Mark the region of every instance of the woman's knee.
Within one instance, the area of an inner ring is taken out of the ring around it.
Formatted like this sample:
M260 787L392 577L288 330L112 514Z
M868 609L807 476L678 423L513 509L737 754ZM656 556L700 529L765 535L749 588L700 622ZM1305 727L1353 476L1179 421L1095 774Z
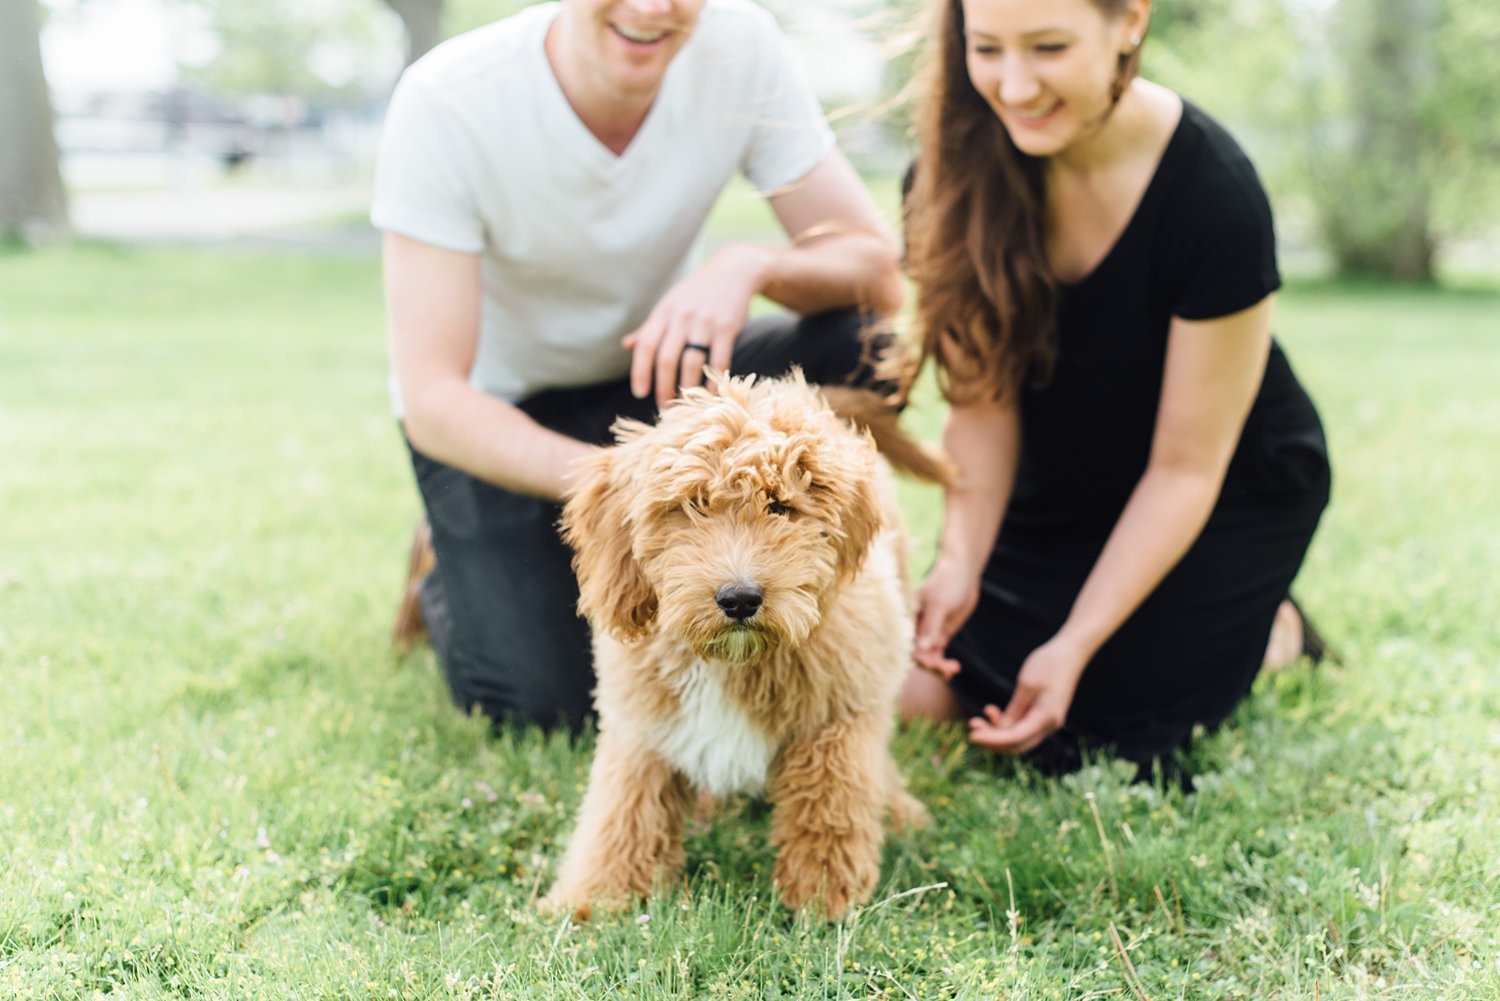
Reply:
M909 672L901 690L898 703L898 711L903 721L909 722L916 719L931 719L941 721L953 721L963 718L962 707L946 681L930 671L919 667L913 667Z

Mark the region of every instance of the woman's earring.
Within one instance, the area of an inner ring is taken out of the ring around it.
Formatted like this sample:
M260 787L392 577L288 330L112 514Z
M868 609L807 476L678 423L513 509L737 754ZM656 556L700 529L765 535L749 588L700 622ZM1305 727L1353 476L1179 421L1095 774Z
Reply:
M1129 40L1132 48L1138 48L1142 42L1142 36L1138 35L1132 35Z

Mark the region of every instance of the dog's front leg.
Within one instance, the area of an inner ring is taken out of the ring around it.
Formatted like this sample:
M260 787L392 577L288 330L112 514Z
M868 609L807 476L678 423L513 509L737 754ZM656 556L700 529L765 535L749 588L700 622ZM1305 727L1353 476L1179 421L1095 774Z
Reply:
M888 804L886 765L889 725L879 720L863 718L831 724L788 745L780 757L772 786L774 805L772 840L779 850L774 879L788 907L816 906L831 918L840 918L850 905L867 899L878 879L882 838L882 818Z
M632 898L644 898L659 880L671 880L683 865L682 829L689 795L685 778L655 753L618 738L607 729L600 734L578 823L569 843L556 883L541 904L545 911L560 911L571 907L576 918L588 918L591 900L607 905L620 905Z

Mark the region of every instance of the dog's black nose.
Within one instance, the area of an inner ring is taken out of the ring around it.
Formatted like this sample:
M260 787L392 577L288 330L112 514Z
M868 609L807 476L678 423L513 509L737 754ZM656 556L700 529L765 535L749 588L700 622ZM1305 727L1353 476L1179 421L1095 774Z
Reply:
M742 621L754 616L763 603L763 592L757 584L742 582L734 582L721 586L715 594L716 603L727 616L737 621Z

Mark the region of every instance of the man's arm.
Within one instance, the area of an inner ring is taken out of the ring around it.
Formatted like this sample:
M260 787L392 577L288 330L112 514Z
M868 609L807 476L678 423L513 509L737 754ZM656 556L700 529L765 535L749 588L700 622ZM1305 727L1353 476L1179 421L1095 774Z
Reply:
M795 312L809 314L840 307L857 306L876 315L891 315L900 309L904 296L898 243L864 184L842 153L835 147L805 178L770 196L770 204L792 245L772 253L758 292Z
M467 378L478 347L481 300L480 268L478 255L454 252L389 232L384 237L384 280L394 364L401 389L405 431L413 446L432 458L512 491L559 499L566 490L572 463L595 448L542 427L514 406L472 387Z
M761 294L797 313L808 314L852 306L880 316L897 312L904 297L897 242L860 178L836 148L800 180L770 196L770 204L791 243L781 248L735 243L720 249L697 271L669 290L640 328L625 337L623 346L632 351L631 387L636 396L645 397L654 384L658 402L663 405L675 396L679 385L686 387L700 385L705 366L728 372L735 342L754 295ZM708 351L683 351L687 344L703 345Z

